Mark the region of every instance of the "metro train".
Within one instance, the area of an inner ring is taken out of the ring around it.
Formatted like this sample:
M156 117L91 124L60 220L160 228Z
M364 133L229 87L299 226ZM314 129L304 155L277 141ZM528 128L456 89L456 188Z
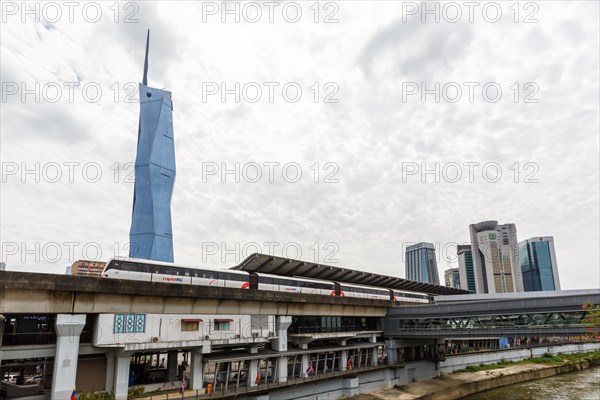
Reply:
M430 299L428 295L367 286L305 278L280 276L276 275L217 268L195 268L179 266L169 263L129 258L114 258L108 261L102 273L102 277L107 278L135 280L139 281L223 287L324 295L353 297L375 299L424 303L429 303Z

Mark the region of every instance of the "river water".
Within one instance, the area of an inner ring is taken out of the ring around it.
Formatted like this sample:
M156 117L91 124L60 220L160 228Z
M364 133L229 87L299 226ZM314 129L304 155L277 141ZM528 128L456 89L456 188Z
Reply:
M600 400L600 367L595 367L586 370L557 375L552 377L525 382L496 389L465 397L460 400Z

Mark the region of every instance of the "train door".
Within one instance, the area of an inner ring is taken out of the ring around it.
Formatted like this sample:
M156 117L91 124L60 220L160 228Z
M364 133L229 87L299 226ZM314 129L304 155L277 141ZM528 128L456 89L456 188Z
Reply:
M257 274L253 272L249 273L249 289L253 289L257 290L258 288L258 279L259 279Z

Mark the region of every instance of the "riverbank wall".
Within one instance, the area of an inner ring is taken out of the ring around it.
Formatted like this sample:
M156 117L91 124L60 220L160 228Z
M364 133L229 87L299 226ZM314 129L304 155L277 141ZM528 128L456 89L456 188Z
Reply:
M489 371L483 371L472 374L486 375L481 379L473 380L466 382L456 381L456 385L444 385L434 392L419 396L411 397L411 400L458 400L466 396L501 387L520 383L532 380L540 379L584 369L595 366L600 366L600 360L593 361L585 360L586 361L573 362L555 366L551 366L527 364L520 365L521 368L511 368Z
M493 364L502 361L521 361L530 358L537 357L541 357L546 354L555 355L560 353L564 354L583 353L600 350L600 343L582 343L578 344L553 345L521 349L509 349L491 352L474 353L459 355L452 355L447 357L446 360L439 363L439 372L446 373L465 368L470 365Z

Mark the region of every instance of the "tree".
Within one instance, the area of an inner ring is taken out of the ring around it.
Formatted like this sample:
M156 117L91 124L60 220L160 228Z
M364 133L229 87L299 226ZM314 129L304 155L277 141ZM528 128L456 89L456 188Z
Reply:
M600 305L595 305L590 301L589 301L582 305L582 308L586 310L584 315L582 319L582 324L586 329L585 336L591 337L595 337L596 339L600 339Z

